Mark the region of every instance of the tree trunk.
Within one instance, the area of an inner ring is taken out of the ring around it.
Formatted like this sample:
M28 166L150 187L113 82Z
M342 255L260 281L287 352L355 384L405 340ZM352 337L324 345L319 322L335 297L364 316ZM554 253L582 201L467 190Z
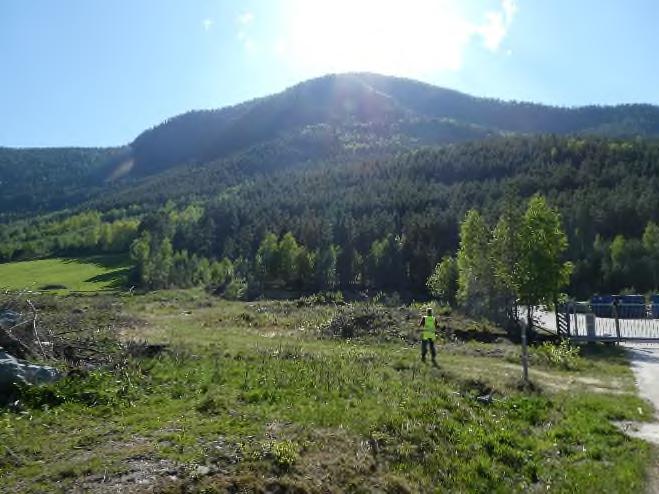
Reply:
M527 330L530 330L532 327L532 310L530 305L527 305L527 325L522 327L522 332L521 336L522 344L522 357L523 379L524 383L528 383L528 355L527 334Z

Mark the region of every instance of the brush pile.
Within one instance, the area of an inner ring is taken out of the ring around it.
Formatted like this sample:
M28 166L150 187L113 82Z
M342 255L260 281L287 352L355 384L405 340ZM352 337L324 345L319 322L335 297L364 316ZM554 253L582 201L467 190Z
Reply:
M418 313L407 307L391 308L376 304L351 303L338 308L331 320L321 326L320 331L323 336L347 339L374 338L380 341L398 341L415 342L417 335L416 327L419 318Z
M17 358L47 361L62 361L75 364L86 362L92 364L107 362L107 357L119 350L119 343L115 332L119 326L128 322L126 317L121 315L121 305L109 298L97 297L92 299L74 298L58 298L51 296L26 292L5 292L0 295L0 347Z
M101 297L57 297L31 292L2 292L0 296L0 397L8 393L15 384L27 383L34 384L52 381L71 370L84 371L101 367L113 368L125 361L126 356L141 354L143 350L139 344L124 345L118 339L118 329L126 325L138 323L123 315L120 304L116 299Z

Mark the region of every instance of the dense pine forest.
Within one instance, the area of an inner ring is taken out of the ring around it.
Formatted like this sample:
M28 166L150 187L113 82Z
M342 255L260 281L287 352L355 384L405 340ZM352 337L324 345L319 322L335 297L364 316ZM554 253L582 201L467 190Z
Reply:
M659 210L659 143L642 140L543 136L499 138L409 152L393 158L342 164L332 163L262 175L229 187L221 187L213 194L184 196L161 206L153 206L148 195L142 203L138 195L131 206L54 215L5 224L0 231L3 261L46 256L101 252L126 252L130 249L138 267L136 281L148 287L181 286L204 284L224 285L235 278L254 294L269 286L308 291L357 288L371 288L392 291L422 291L437 261L457 250L459 225L468 210L477 208L491 225L505 208L522 208L527 199L539 191L559 210L570 243L566 256L575 266L569 291L576 296L626 289L643 292L656 289L659 264L657 257Z
M438 261L457 252L460 224L469 210L479 210L491 228L504 211L522 211L529 198L540 192L559 213L570 245L564 255L574 266L568 292L573 296L628 290L643 293L659 289L659 141L659 109L647 105L565 108L482 99L408 80L365 74L324 77L295 86L282 93L221 110L192 112L169 120L137 137L128 147L108 149L0 149L0 180L4 191L0 200L0 261L106 253L129 253L135 264L134 283L147 288L202 285L251 297L273 288L308 292L321 290L362 289L422 293Z

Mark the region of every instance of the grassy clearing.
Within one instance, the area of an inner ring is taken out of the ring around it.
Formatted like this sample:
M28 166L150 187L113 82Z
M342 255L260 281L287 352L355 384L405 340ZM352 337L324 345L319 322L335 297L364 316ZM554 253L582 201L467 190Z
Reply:
M0 288L14 290L28 289L63 294L74 292L93 292L117 290L125 285L130 266L129 260L123 255L108 255L77 258L58 258L0 264Z
M514 360L516 348L506 343L448 342L442 346L439 370L419 363L418 350L404 341L344 340L319 337L319 329L338 310L332 305L312 306L290 302L227 303L194 291L159 293L125 299L126 310L143 318L147 324L126 331L125 336L172 343L175 350L155 358L130 361L119 373L95 373L33 392L25 412L0 414L0 473L5 488L19 492L56 492L61 490L115 488L127 493L143 487L156 492L251 492L286 490L297 492L417 492L422 491L493 492L638 492L643 489L645 470L652 453L647 443L624 436L610 421L650 419L651 408L634 394L632 375L622 361L611 365L594 350L580 361L579 370L557 370L540 359L531 374L539 390L528 394L518 390L519 369Z

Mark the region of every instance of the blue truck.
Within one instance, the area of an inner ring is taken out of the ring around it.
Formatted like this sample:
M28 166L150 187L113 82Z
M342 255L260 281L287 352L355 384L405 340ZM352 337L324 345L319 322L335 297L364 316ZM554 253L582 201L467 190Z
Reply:
M622 319L639 319L648 317L644 295L598 295L592 297L590 303L592 312L598 317L605 318L611 318L615 317L614 307L617 312L618 317ZM653 297L653 317L659 317L659 296L656 302L656 307L657 315L655 315L655 303Z
M614 295L596 295L591 298L591 309L594 314L598 317L607 318L611 318L615 315L613 313Z
M638 319L647 317L647 312L645 298L643 295L623 295L619 296L618 305L618 317L625 319Z

